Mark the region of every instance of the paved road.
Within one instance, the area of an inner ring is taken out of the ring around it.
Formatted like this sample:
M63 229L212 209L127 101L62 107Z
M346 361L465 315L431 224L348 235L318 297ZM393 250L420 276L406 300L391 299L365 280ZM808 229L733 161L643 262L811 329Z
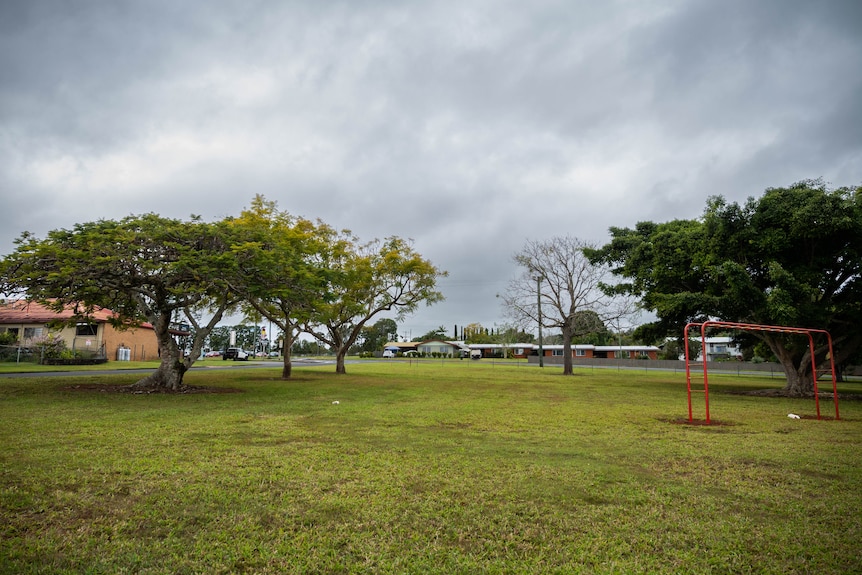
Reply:
M5 373L0 373L0 377L12 377L16 378L61 376L65 377L82 376L120 375L129 374L148 374L153 372L156 368L138 368L136 369L116 369L73 371L58 371ZM280 369L283 364L279 362L262 361L235 362L231 361L220 365L205 365L193 366L191 370L217 370L247 368L267 368ZM304 366L319 366L334 365L336 360L302 359L292 360L293 367Z

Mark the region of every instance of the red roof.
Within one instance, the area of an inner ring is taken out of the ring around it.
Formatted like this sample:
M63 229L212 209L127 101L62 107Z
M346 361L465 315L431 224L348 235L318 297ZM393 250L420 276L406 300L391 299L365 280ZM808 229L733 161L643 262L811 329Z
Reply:
M68 320L75 317L74 306L68 304L63 311L59 312L52 310L41 304L24 300L17 300L0 303L0 324L10 324L47 323L58 320ZM95 323L106 323L116 315L113 311L99 307L88 318ZM144 322L141 327L152 329L152 325Z

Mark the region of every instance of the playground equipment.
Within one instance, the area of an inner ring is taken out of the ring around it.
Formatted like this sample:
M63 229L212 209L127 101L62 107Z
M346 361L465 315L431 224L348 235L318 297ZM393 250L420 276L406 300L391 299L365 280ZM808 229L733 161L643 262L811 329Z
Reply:
M703 390L705 401L705 423L710 424L708 376L708 364L706 360L706 332L708 328L716 327L749 331L763 331L807 335L809 343L809 351L811 359L812 377L817 419L821 419L818 386L818 374L831 373L836 420L840 419L839 412L836 374L831 335L825 330L731 322L717 321L706 321L699 323L690 323L685 326L684 333L686 370L689 422L693 422L692 399L691 366L692 362L689 349L689 328L699 327L701 334L701 349L704 356L703 367ZM816 366L814 339L815 334L825 335L828 343L828 358L830 366L829 370L817 371Z

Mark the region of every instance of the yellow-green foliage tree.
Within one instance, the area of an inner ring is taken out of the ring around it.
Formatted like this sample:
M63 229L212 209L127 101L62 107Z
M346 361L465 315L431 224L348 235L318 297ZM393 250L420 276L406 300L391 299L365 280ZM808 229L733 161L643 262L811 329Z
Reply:
M307 331L332 348L336 355L336 373L345 373L345 357L348 350L355 342L368 321L382 312L393 311L399 320L423 303L430 305L443 299L443 294L436 289L437 279L447 275L414 250L409 241L396 237L359 245L356 239L341 235L338 242L328 242L329 248L323 259L330 270L326 301L319 306L306 326Z

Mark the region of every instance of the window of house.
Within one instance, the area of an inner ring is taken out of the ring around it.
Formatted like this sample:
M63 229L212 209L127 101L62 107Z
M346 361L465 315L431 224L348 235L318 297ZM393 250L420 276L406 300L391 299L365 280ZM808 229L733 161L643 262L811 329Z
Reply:
M629 357L628 356L628 352L626 351L620 350L616 350L614 353L614 357L620 359Z
M553 350L552 351L552 355L555 356L563 356L563 350L555 349Z
M32 339L37 338L42 336L43 332L43 327L24 327L24 339Z
M76 327L76 336L97 336L97 324L85 323L78 323Z
M576 349L576 356L581 357L587 356L586 355L586 350L580 349Z

